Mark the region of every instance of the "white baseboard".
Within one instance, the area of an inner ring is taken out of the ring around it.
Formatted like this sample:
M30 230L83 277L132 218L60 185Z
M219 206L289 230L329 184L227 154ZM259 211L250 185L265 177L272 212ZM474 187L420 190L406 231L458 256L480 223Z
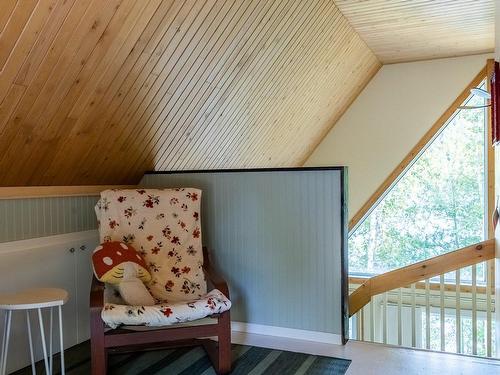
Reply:
M342 344L341 335L329 333L288 328L240 322L232 322L232 342L236 344L256 346L274 349L291 351L317 355L329 355L332 344L336 346Z

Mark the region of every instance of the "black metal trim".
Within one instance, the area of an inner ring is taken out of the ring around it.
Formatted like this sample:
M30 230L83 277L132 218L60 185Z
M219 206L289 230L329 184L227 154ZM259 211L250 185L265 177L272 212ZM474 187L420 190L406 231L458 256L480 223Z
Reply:
M294 167L272 168L260 168L238 169L220 169L198 170L181 170L159 171L149 171L145 172L145 175L170 174L178 174L201 173L212 173L231 172L235 173L246 172L268 172L291 171L305 171L328 170L339 170L341 171L348 167L340 166L326 166L324 167Z
M341 171L341 301L342 317L341 321L342 337L342 342L345 346L349 339L349 309L348 266L348 171L347 167L343 167Z
M151 171L146 172L145 175L178 174L209 173L226 173L257 172L272 172L295 171L309 171L336 170L341 172L340 184L341 194L341 286L341 340L344 345L349 341L349 308L348 303L349 299L348 282L348 201L347 197L348 187L348 178L347 167L343 166L326 166L324 167L295 167L273 168L228 169L194 170Z

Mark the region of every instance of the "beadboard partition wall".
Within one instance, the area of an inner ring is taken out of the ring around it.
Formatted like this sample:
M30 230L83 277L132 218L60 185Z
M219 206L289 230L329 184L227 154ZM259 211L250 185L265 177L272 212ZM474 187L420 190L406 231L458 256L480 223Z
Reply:
M140 184L144 187L195 187L203 190L202 207L203 242L214 251L213 262L227 280L231 290L232 308L232 320L247 325L269 326L268 334L276 329L287 329L329 334L345 339L347 335L347 260L346 169L342 167L308 168L204 171L154 172L145 175Z

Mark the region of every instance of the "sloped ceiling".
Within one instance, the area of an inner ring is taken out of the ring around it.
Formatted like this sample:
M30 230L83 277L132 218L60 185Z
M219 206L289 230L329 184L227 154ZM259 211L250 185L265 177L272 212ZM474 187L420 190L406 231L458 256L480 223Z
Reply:
M4 186L31 185L106 184L136 183L146 170L195 169L300 165L379 68L380 63L331 0L294 0L278 1L256 0L190 0L180 1L158 0L1 0L0 8L0 184Z
M333 0L346 18L377 56L382 63L391 63L486 53L493 52L495 31L494 18L495 0L367 0Z

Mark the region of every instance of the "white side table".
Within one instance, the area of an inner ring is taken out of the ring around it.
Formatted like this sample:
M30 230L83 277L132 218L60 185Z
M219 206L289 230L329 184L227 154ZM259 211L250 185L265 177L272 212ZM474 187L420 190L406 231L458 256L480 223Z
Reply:
M5 375L10 334L12 312L15 310L25 310L30 350L32 369L33 374L36 374L31 331L30 316L29 310L37 309L43 351L46 374L51 374L53 369L52 360L52 338L53 308L58 306L59 318L59 335L61 352L60 356L61 360L61 374L65 374L64 363L63 329L62 322L62 306L68 301L68 292L62 289L52 288L34 288L11 294L0 294L0 310L5 310L5 322L2 343L2 349L0 361L0 374ZM50 361L48 355L46 343L44 325L42 315L42 308L50 308L49 347Z

